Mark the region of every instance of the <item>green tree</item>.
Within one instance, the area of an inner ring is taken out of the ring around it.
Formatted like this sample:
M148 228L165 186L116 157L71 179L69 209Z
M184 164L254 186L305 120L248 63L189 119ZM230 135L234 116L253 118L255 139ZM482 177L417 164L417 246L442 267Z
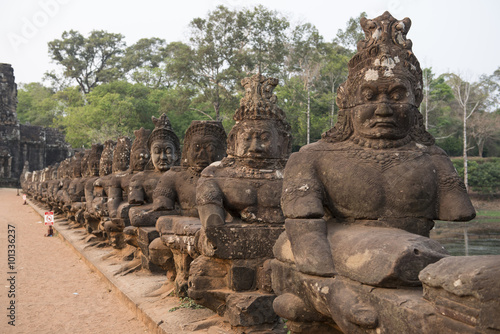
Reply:
M361 27L360 22L361 18L367 18L367 13L363 12L356 18L350 18L347 23L345 30L338 29L334 43L343 47L351 51L351 55L350 56L354 55L357 49L357 42L365 38L365 35Z
M426 130L429 130L431 126L428 121L433 117L434 121L440 116L439 109L443 107L443 104L449 103L453 98L453 93L451 87L447 85L443 76L436 78L434 73L432 72L432 68L426 68L422 70L423 88L422 90L423 94L423 100L420 106L420 111L424 118L424 122Z
M485 103L487 96L485 93L484 84L483 82L475 82L471 83L464 79L459 75L452 73L446 75L447 79L447 83L451 88L453 92L455 100L456 100L458 109L461 114L463 122L463 139L463 153L464 175L464 182L466 187L468 187L468 152L467 140L468 120L474 112L481 108L481 105Z
M58 118L57 122L60 127L64 128L67 141L74 147L88 146L96 142L103 142L108 139L115 139L119 136L124 135L132 136L134 130L141 127L152 128L151 115L158 115L159 105L158 99L150 99L152 90L140 84L133 84L122 81L117 81L107 84L103 84L96 87L86 96L86 104L78 106L71 106L66 109L64 115Z
M244 10L243 14L245 25L242 29L246 37L246 43L251 61L249 70L253 72L256 67L257 72L269 76L279 76L284 67L285 58L288 52L287 46L288 42L288 38L287 31L290 26L288 19L278 12L269 10L261 5L260 5L251 10Z
M234 98L234 93L242 78L245 74L242 70L246 61L244 49L246 38L243 32L246 20L241 12L232 11L223 6L218 6L215 10L209 13L206 19L196 18L190 22L191 34L190 41L193 48L193 54L190 60L190 67L193 75L189 78L189 84L199 89L201 98L210 103L217 119L221 119L221 112L223 108L230 110L237 104ZM198 109L206 114L211 111Z
M62 67L62 75L55 72L46 73L46 76L58 82L63 81L62 77L72 79L76 81L83 92L87 94L100 83L106 83L119 79L123 75L119 63L125 47L124 36L120 34L115 34L100 30L95 30L90 33L87 39L77 31L71 30L63 32L61 39L57 39L48 43L49 55L54 62Z
M323 88L329 99L330 109L329 124L330 128L333 127L336 117L335 108L336 110L336 92L341 83L347 80L348 70L348 62L350 58L348 50L334 43L325 43L324 46L325 52L324 65L321 70L321 79Z
M294 27L292 38L291 50L289 51L290 63L289 70L291 74L299 77L303 85L303 89L306 95L306 144L310 144L311 134L311 98L315 92L311 91L315 88L320 76L321 69L324 64L323 43L323 38L314 25L308 23Z
M173 42L167 45L165 40L157 38L143 38L126 49L124 56L121 62L124 72L131 83L140 83L151 88L171 88L178 84L183 83L190 73L189 60L191 53L189 46L181 42Z
M58 107L58 102L54 97L54 92L48 88L39 83L34 82L32 83L20 85L17 96L18 98L17 112L20 123L28 122L33 125L52 127L54 126L54 120L60 111Z

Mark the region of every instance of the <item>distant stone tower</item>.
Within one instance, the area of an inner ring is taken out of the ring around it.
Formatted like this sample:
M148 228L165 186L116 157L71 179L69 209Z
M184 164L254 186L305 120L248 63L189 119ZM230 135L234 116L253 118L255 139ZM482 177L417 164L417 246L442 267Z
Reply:
M63 160L72 155L72 148L64 141L64 135L55 129L29 125L20 125L18 120L16 111L17 105L17 87L13 73L13 67L9 64L0 63L0 187L12 187L17 185L23 168L28 161L29 171L44 169L44 167Z
M20 160L20 128L16 113L17 101L17 86L14 81L13 68L8 64L0 63L0 186L5 186L13 182L17 182L23 164Z

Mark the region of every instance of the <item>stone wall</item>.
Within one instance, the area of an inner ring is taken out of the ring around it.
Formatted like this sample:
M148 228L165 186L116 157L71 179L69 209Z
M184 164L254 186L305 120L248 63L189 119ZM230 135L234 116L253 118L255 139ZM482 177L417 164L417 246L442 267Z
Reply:
M16 111L17 105L17 87L13 73L13 69L10 64L4 64L0 63L0 187L11 187L16 186L26 161L29 163L29 171L38 170L63 160L72 155L72 148L64 141L64 136L56 129L30 125L20 125L18 120Z

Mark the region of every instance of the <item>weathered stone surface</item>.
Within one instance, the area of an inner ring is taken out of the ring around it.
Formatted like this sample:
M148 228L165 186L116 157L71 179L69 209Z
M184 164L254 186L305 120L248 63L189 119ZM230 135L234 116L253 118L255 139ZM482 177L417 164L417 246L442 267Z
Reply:
M194 260L192 264L205 263L209 266L223 258L225 265L222 269L229 270L227 278L206 278L209 284L194 284L189 286L189 295L199 302L215 310L220 314L225 313L233 326L249 326L256 330L263 324L276 321L277 317L271 309L269 299L249 300L248 290L255 294L260 294L269 290L269 284L266 280L266 271L262 269L264 261L272 257L272 247L283 230L284 217L279 202L282 187L283 167L291 151L290 127L282 110L278 108L273 90L278 83L278 79L266 78L259 74L242 80L242 84L245 88L245 97L241 100L240 105L233 118L237 122L228 135L227 157L220 162L209 166L202 172L196 191L196 199L202 228L199 234L198 248L203 255ZM190 282L195 282L202 278L191 269ZM218 299L216 303L209 302L210 298ZM260 291L256 289L264 287L265 291Z
M337 102L340 108L337 124L323 135L320 141L303 147L291 156L285 168L281 204L286 220L286 234L281 235L273 249L277 259L272 261L273 290L278 294L273 306L278 315L294 322L292 332L297 332L317 322L337 325L345 333L393 333L470 332L468 325L440 316L430 303L422 299L422 288L409 289L404 287L420 285L417 274L428 265L447 256L442 246L428 238L434 219L462 221L473 219L475 213L464 186L448 157L434 143L434 139L424 128L418 108L422 98L422 75L419 63L411 50L412 43L405 38L411 24L409 19L398 21L387 12L372 20L363 18L360 23L367 37L358 43L358 53L349 61L349 76L337 91ZM332 334L339 329L334 326L330 326Z
M107 208L111 219L105 223L103 227L108 234L111 232L121 232L123 228L130 225L129 213L130 205L128 202L128 195L130 182L133 176L138 173L143 171L150 158L149 151L147 147L147 141L151 131L142 128L134 131L135 139L130 148L130 141L127 137L118 138L117 151L114 155L116 162L112 163L114 172L110 178L109 184Z
M138 244L142 251L142 253L148 256L149 252L149 244L155 239L159 237L159 234L157 230L153 227L140 227L137 229L138 235Z
M424 298L432 303L440 314L473 326L482 333L492 332L500 330L500 284L500 256L490 256L448 257L425 268L419 276L424 286Z
M449 254L444 249L437 241L397 229L391 228L364 226L349 227L332 223L328 225L328 238L336 273L362 283L382 287L415 286L421 285L418 276L419 272L429 264L436 262Z
M19 124L16 111L17 107L17 87L12 66L9 64L0 63L0 186L4 187L6 186L13 187L18 185L20 180L23 169L27 163L27 171L41 170L48 166L59 162L71 156L73 152L70 146L65 142L64 135L60 133L57 129L47 128L25 124Z
M241 259L268 258L272 257L272 251L274 244L279 236L284 230L283 226L274 226L255 224L226 224L228 225L206 228L200 239L200 249L203 254L220 258L231 259Z
M166 234L173 234L178 235L193 236L199 231L201 227L201 223L199 218L173 215L174 216L162 216L157 220L156 225L157 229L161 235Z
M275 295L271 294L264 294L255 292L257 293L242 293L229 295L226 300L227 306L227 310L224 316L229 321L232 326L251 326L257 324L273 323L278 320L277 315L272 312L266 311L271 309Z

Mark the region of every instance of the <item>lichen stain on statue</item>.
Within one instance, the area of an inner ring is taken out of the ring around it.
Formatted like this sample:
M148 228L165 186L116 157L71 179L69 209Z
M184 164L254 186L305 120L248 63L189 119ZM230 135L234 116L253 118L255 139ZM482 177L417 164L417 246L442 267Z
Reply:
M202 226L198 246L202 255L195 259L191 264L188 295L199 303L216 311L227 318L232 326L257 326L274 323L277 318L270 308L274 297L270 287L269 260L272 256L272 246L283 229L284 217L281 210L279 201L282 187L283 169L291 150L290 127L282 110L278 108L273 90L278 83L277 79L255 75L242 81L246 94L234 116L236 123L230 132L228 138L227 157L220 162L207 167L202 173L196 191L198 210Z
M430 325L422 314L417 315L414 322L402 327L384 307L393 307L391 298L379 297L377 301L366 287L395 288L404 292L405 287L422 285L417 276L426 266L448 256L441 244L428 238L435 220L467 221L475 217L475 212L462 182L446 154L434 144L434 139L424 128L418 107L422 99L422 75L419 63L411 50L412 42L405 38L412 22L407 18L398 22L387 12L373 20L363 18L361 22L366 38L358 43L358 53L350 60L348 80L338 89L337 103L340 107L338 123L323 135L319 142L306 146L290 157L285 170L282 199L282 207L286 220L286 231L275 245L274 253L277 259L273 261L273 287L278 296L273 305L278 315L291 321L287 323L293 332L304 330L335 331L338 325L345 333L384 332L419 333ZM402 292L402 298L408 297Z
M167 280L166 285L163 289L165 294L173 290L177 296L186 296L190 264L199 254L196 243L201 225L196 203L196 187L202 171L211 164L222 159L226 154L226 144L227 136L221 122L217 121L193 121L185 134L181 162L181 166L175 166L163 174L153 194L153 211L163 211L169 214L159 217L156 223L156 229L161 236L149 244L149 258L154 263L167 271Z

